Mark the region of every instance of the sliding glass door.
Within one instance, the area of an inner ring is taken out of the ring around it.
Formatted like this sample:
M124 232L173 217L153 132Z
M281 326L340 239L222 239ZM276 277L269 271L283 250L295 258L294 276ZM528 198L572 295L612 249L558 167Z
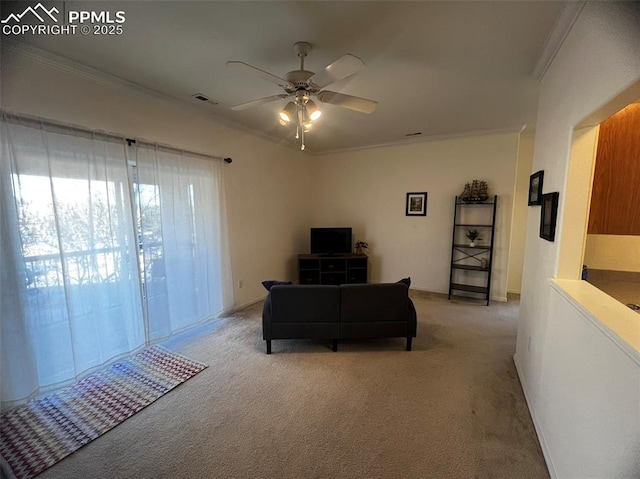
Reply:
M0 180L0 296L2 363L2 400L4 406L73 380L78 376L109 361L214 316L233 303L226 240L223 185L218 162L143 146L128 148L124 140L75 129L44 124L3 114Z
M155 147L138 146L135 150L134 170L136 201L136 221L140 245L142 272L148 320L148 333L151 340L158 340L210 317L233 304L228 255L217 252L228 250L226 243L223 164L208 159Z
M2 192L3 240L2 259L12 273L2 278L2 355L3 399L16 400L40 389L46 389L76 378L79 374L144 345L145 340L138 272L135 231L131 220L132 210L126 155L123 145L101 136L58 127L45 127L15 120L2 124Z

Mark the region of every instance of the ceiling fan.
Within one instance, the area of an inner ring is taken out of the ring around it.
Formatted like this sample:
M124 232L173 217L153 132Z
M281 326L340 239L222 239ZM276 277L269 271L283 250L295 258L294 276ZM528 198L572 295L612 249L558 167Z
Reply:
M315 97L318 101L369 114L374 112L378 102L367 99L322 89L337 81L352 75L366 67L361 59L348 53L317 73L305 70L304 59L312 49L312 45L306 42L296 42L293 47L294 51L300 59L300 68L286 73L284 79L241 61L227 61L226 66L244 71L263 79L275 83L284 89L284 93L250 101L231 107L232 110L242 110L287 98L293 98L279 113L280 122L283 126L290 125L296 125L296 138L301 138L301 149L304 150L304 133L310 130L314 122L322 113L311 97Z

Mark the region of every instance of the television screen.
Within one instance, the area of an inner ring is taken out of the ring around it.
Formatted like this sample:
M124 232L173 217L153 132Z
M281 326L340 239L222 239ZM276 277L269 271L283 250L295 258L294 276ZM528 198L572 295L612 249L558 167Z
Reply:
M352 228L311 228L310 233L310 249L312 254L344 254L352 252Z

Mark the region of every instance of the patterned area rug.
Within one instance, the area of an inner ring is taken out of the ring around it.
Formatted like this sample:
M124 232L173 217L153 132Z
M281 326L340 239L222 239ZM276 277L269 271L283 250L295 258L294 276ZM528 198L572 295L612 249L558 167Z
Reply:
M178 385L205 369L206 365L188 359L158 346L154 346L138 353L132 357L115 363L104 371L87 377L72 386L43 398L31 401L2 415L0 423L0 454L18 479L27 479L33 477L136 413Z

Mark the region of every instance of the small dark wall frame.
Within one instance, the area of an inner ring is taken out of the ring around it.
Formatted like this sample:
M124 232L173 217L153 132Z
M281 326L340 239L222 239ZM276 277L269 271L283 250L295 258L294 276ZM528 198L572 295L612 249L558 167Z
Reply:
M537 172L530 176L529 188L528 205L530 206L541 205L542 203L543 180L544 174L544 170L542 170Z
M405 209L406 216L426 216L427 212L427 192L411 192L406 194L406 211Z
M542 204L540 222L540 237L549 241L554 242L555 238L557 214L559 197L559 193L557 192L543 194L541 204Z

